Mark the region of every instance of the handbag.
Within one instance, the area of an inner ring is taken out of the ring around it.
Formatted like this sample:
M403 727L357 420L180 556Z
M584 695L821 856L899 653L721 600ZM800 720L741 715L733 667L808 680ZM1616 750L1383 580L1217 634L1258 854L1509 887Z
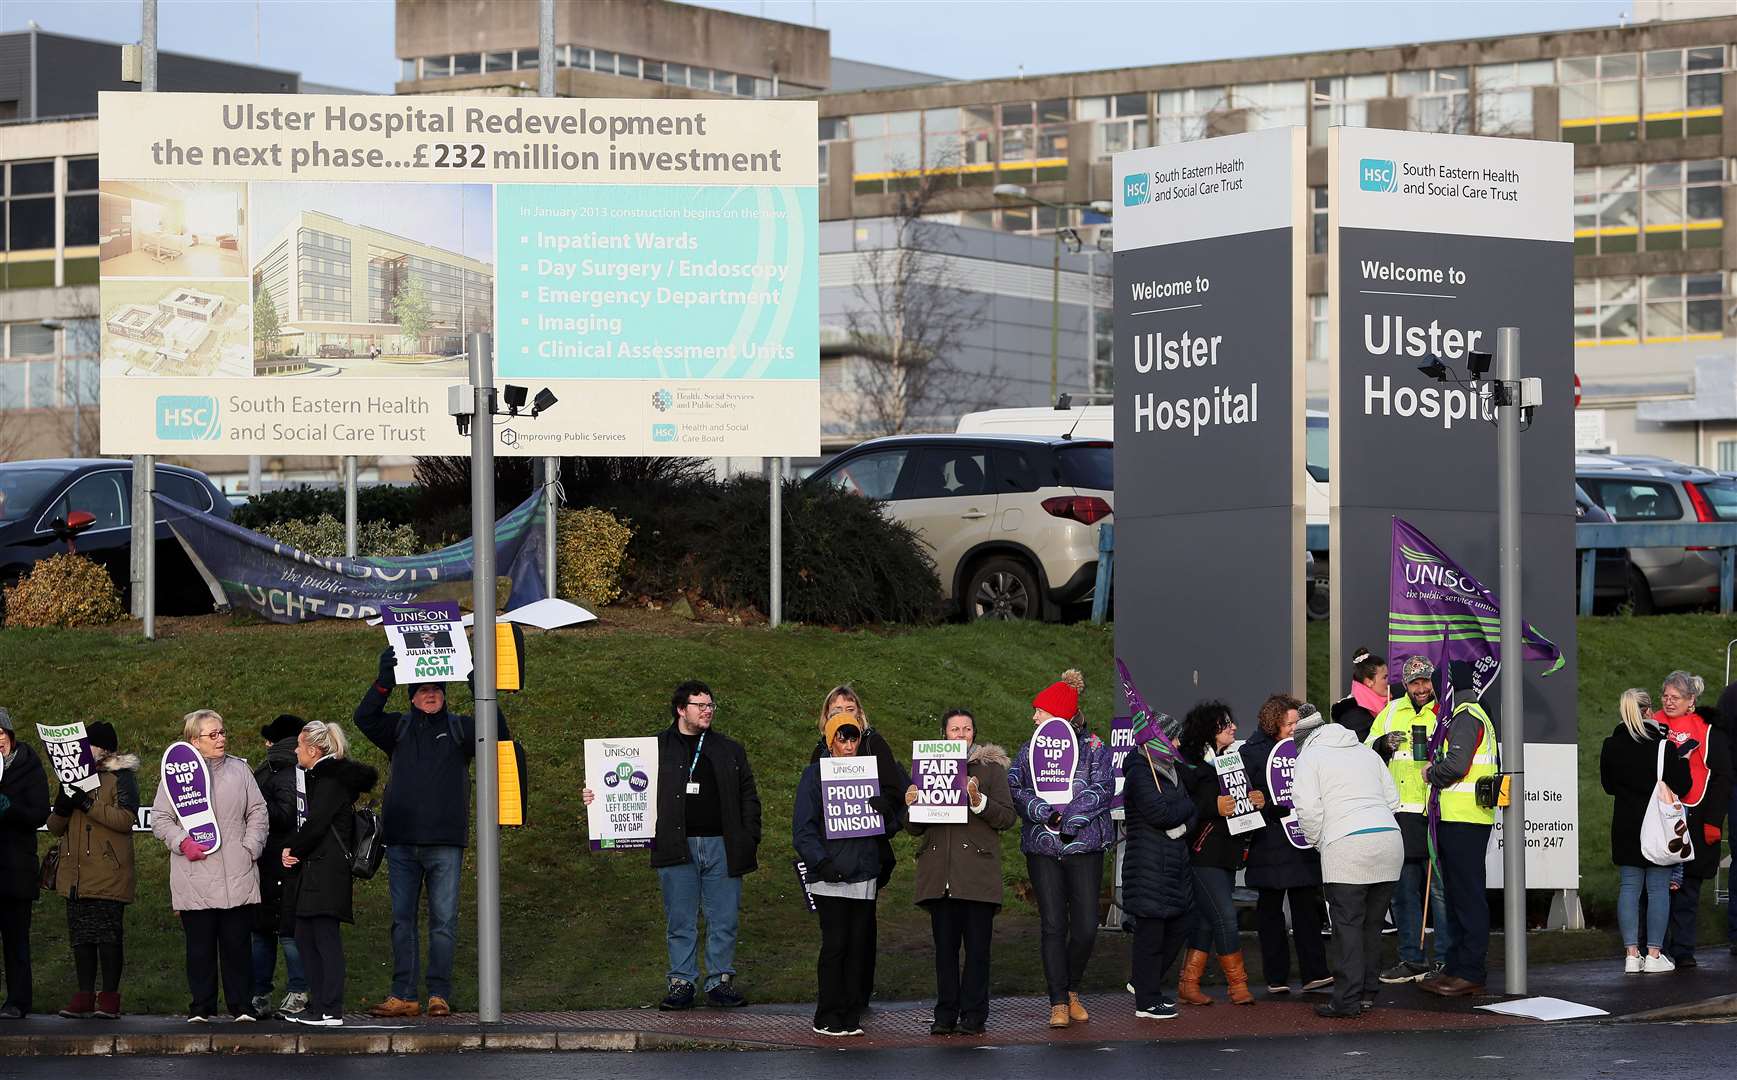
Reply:
M1643 816L1640 839L1642 856L1651 863L1668 867L1691 861L1695 856L1684 806L1662 779L1667 743L1662 738L1659 743L1656 783Z
M62 853L63 841L57 841L44 855L41 864L39 883L42 890L53 891L57 888L58 869Z

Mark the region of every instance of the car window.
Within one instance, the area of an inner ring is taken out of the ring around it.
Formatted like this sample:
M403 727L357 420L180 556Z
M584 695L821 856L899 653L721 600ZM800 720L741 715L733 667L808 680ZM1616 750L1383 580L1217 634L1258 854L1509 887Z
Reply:
M915 451L904 482L900 486L898 498L906 499L961 497L985 495L989 492L986 472L987 448L974 444L921 447Z
M1592 481L1592 487L1598 501L1615 521L1667 521L1679 519L1682 515L1681 504L1670 484L1635 479L1612 478Z
M127 499L122 472L116 470L107 470L86 475L76 481L55 503L47 515L49 520L67 517L70 513L82 510L91 513L95 519L92 530L124 526L128 523Z
M1109 443L1089 443L1058 448L1057 452L1063 483L1074 488L1109 491L1113 489L1113 446Z
M55 469L14 466L0 467L0 524L24 518L67 475L64 468Z
M900 449L871 453L852 458L826 475L825 481L846 491L869 498L885 500L891 498L908 455L908 450Z
M203 484L191 477L160 470L157 475L157 492L165 497L197 510L208 511L212 509L213 504L209 493ZM159 512L159 520L163 519Z
M1698 481L1695 486L1705 496L1713 511L1716 518L1721 521L1737 521L1737 481L1722 479L1713 481Z
M1041 470L1037 467L1038 452L1027 448L993 448L990 455L993 469L995 490L1000 493L1012 493L1033 492L1044 485L1040 479Z

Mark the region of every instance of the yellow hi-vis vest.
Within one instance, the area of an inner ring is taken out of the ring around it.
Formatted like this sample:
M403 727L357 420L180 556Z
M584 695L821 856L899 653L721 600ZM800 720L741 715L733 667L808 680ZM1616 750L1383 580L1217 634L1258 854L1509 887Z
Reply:
M1366 744L1372 748L1390 733L1399 732L1403 735L1400 747L1394 751L1388 762L1401 802L1398 813L1425 814L1427 807L1428 785L1422 776L1426 762L1413 759L1411 729L1418 724L1425 728L1425 740L1434 735L1437 703L1434 699L1420 710L1414 709L1410 697L1402 693L1395 697L1373 722Z
M1440 821L1494 825L1496 810L1477 805L1475 793L1476 781L1481 777L1495 775L1498 771L1498 743L1492 720L1477 702L1469 701L1455 706L1452 716L1456 718L1462 713L1469 712L1482 724L1482 733L1467 774L1458 782L1440 790Z

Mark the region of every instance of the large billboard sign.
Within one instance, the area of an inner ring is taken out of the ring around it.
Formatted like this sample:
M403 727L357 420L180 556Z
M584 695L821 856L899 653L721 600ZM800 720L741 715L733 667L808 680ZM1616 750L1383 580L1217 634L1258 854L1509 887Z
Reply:
M103 447L104 453L335 454L467 454L468 445L447 413L447 387L468 381L466 338L476 331L494 335L495 381L551 390L559 404L544 416L500 421L496 452L511 455L812 455L818 448L818 213L814 102L380 97L105 93L99 100Z
M1521 375L1542 378L1544 400L1520 438L1524 619L1561 647L1567 667L1545 680L1537 663L1522 664L1506 642L1501 678L1524 677L1527 814L1537 835L1528 837L1528 885L1543 888L1578 888L1575 785L1577 651L1574 620L1572 147L1562 143L1336 127L1329 141L1331 346L1329 383L1331 519L1332 672L1336 683L1349 678L1351 648L1388 641L1390 548L1394 515L1412 523L1485 584L1498 581L1496 435L1489 398L1465 381L1470 353L1494 351L1498 327L1519 328ZM1441 382L1418 369L1438 358L1454 376ZM1499 681L1482 702L1499 724ZM1387 657L1396 673L1402 656Z
M1303 434L1305 144L1302 129L1276 129L1116 154L1115 267L1116 650L1158 707L1179 714L1200 698L1224 698L1246 726L1268 693L1304 689L1304 457Z

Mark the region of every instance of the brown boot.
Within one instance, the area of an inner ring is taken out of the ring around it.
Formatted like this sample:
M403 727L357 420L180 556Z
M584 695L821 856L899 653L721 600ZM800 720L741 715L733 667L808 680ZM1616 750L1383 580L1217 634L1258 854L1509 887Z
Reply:
M1242 952L1240 950L1234 953L1221 955L1217 959L1227 979L1230 1003L1240 1005L1253 1005L1255 1000L1249 990Z
M1200 980L1204 974L1209 957L1208 953L1200 950L1190 949L1186 955L1179 979L1177 999L1185 1004L1201 1006L1213 1004L1213 999L1200 991Z
M1076 992L1069 991L1069 998L1068 1011L1071 1022L1082 1023L1088 1021L1090 1017L1079 996Z
M1066 1028L1070 1026L1069 1010L1067 1004L1052 1004L1048 1025L1052 1029Z

